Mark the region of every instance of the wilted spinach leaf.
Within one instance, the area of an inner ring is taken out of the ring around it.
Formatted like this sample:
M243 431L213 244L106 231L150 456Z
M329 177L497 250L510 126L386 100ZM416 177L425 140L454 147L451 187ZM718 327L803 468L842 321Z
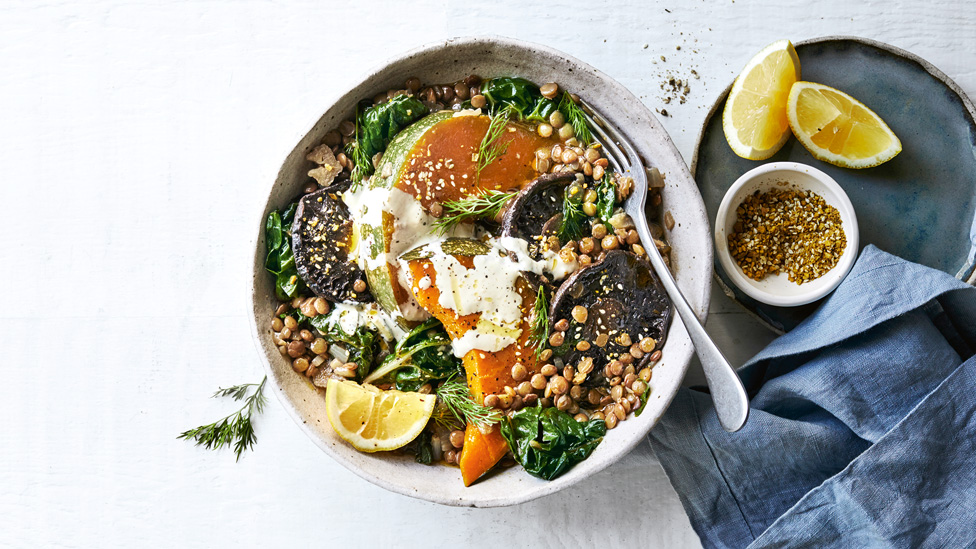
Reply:
M599 182L596 188L598 197L596 205L597 207L597 216L606 226L612 233L613 227L610 223L610 219L613 215L616 205L616 186L613 179L612 174L608 171L601 182Z
M501 422L501 432L520 464L532 475L547 480L551 480L559 476L577 463L587 458L600 443L606 432L605 422L598 420L578 422L569 414L553 408L530 407L519 410Z
M557 103L542 96L538 86L524 78L516 77L501 77L486 81L482 86L481 91L489 103L492 113L510 105L522 120L543 122L547 122L550 114L558 110Z
M276 277L275 292L279 300L283 301L293 299L305 286L298 274L291 246L291 229L297 205L297 201L280 211L272 211L269 215L266 222L266 244L268 251L265 265L267 270Z
M571 240L577 241L589 232L584 230L584 223L587 217L582 208L583 198L583 191L572 192L575 183L566 189L568 190L564 193L563 204L563 216L557 234L561 242L565 243Z
M351 334L345 332L340 326L338 322L333 322L330 315L319 315L313 318L309 319L309 323L319 331L330 344L339 343L345 349L348 355L348 361L357 363L356 378L361 380L368 376L376 356L379 344L378 334L364 326L360 326Z
M347 145L346 152L353 160L355 165L352 176L357 182L372 174L374 170L372 159L375 154L385 151L388 145L401 130L428 114L428 108L415 96L399 95L384 103L370 106L368 101L360 104L357 115L356 140Z
M429 431L425 430L412 441L402 448L407 452L415 454L415 461L422 464L429 465L433 462L432 447L432 437Z
M437 380L445 379L459 371L460 361L453 353L450 346L450 340L440 321L432 318L419 325L398 342L394 350L372 374L368 381L375 381L381 379L391 379L397 389L403 391L416 391L426 383Z

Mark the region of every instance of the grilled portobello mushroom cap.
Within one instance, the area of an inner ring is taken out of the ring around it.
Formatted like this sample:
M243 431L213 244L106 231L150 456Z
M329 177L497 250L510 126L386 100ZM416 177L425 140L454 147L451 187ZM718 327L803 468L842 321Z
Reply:
M537 260L541 257L541 236L552 226L558 227L558 221L552 222L555 217L562 215L564 190L567 186L576 179L576 175L569 173L558 173L556 174L544 174L526 185L512 201L505 212L502 223L502 235L524 239L529 243L528 250L531 258Z
M654 338L658 347L664 344L672 314L671 302L659 280L646 259L622 250L608 251L602 261L581 268L562 283L553 299L550 309L550 325L562 319L570 321L563 345L554 349L555 356L562 356L567 364L575 365L585 356L594 360L594 372L601 372L605 365L628 351L632 345L647 337ZM571 313L575 306L582 306L588 311L584 322L575 321ZM640 368L649 360L649 352L634 363ZM618 338L626 333L632 343L621 346ZM582 351L577 349L577 344L582 341L589 343L589 348ZM606 335L606 343L602 347L597 344L602 333Z
M362 292L355 292L354 285L358 280L367 285L365 273L349 257L349 249L352 239L352 218L347 207L336 191L342 182L306 195L299 201L292 229L292 244L297 269L300 277L315 294L331 301L369 302L374 300L368 288Z

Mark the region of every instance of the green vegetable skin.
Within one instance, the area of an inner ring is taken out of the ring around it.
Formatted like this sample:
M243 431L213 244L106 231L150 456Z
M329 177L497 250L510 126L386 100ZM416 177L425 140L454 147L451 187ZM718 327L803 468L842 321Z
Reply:
M298 274L291 246L291 228L298 202L297 201L280 211L272 211L267 218L266 227L266 245L268 252L265 265L267 270L274 275L276 280L275 291L279 300L284 301L292 299L305 287Z
M558 477L574 465L587 458L600 443L606 432L605 422L598 420L578 422L570 415L555 408L530 407L519 410L501 422L501 432L517 459L527 472L539 478L550 480Z
M372 159L375 154L385 151L396 135L409 125L427 115L429 111L425 105L415 97L404 95L399 95L382 104L370 106L368 101L361 105L357 118L357 139L347 147L347 154L353 158L356 168L353 180L359 181L372 174L374 169Z
M387 177L372 177L367 184L372 189L392 189L406 165L406 158L417 142L423 135L437 124L452 117L454 113L448 110L431 114L401 131L389 145L383 157L383 164L389 162L392 167L391 175ZM394 284L398 284L385 261L380 266L366 271L369 286L376 300L384 310L391 313L399 309L394 294ZM354 230L359 232L361 243L369 243L367 250L370 259L374 260L386 252L385 248L386 242L383 227L363 223L355 226Z

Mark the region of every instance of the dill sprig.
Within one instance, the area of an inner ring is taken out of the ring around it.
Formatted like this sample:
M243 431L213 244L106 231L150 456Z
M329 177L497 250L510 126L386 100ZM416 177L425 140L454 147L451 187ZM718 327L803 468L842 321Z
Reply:
M559 228L557 234L561 242L568 242L571 240L579 240L584 234L583 224L587 218L582 209L582 192L581 188L571 185L567 190L564 196L563 211L563 217Z
M507 152L506 151L512 140L501 142L500 139L504 133L507 124L514 109L509 105L491 115L488 129L479 146L477 155L476 180L480 178L480 174L482 170Z
M540 284L533 308L533 313L531 319L531 334L529 338L530 343L535 346L535 352L536 356L540 355L544 348L549 338L550 332L550 326L548 312L549 307L547 295L544 286Z
M362 124L360 107L357 103L355 117L355 130L354 139L347 145L346 152L348 156L352 159L354 166L351 171L352 187L353 191L357 190L362 181L370 175L373 170L372 159L369 158L362 146L360 132Z
M583 111L581 107L574 102L569 92L564 91L563 95L559 103L558 108L564 115L573 128L575 133L575 137L582 143L587 145L593 141L592 136Z
M506 203L518 194L517 191L507 192L495 190L489 190L454 201L447 201L442 204L443 214L433 225L433 229L440 234L445 234L462 222L485 218L495 218Z
M197 445L201 445L210 450L216 450L226 446L233 446L238 461L245 450L251 449L256 442L256 438L251 421L253 414L261 412L267 401L263 391L267 379L267 375L260 383L242 384L227 388L222 388L214 393L213 398L222 397L231 397L236 401L245 400L244 405L235 412L215 422L188 430L177 437L179 439L194 440ZM252 387L257 388L249 395Z
M436 394L439 400L444 406L444 412L435 416L435 420L444 425L457 425L472 424L480 426L487 426L499 422L502 416L498 411L484 406L475 402L464 380L455 375L445 382L437 389Z

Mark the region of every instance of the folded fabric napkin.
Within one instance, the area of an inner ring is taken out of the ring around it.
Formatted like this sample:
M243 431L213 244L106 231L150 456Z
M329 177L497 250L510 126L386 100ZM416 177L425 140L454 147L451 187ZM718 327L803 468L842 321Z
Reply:
M751 398L750 418L742 431L727 434L717 421L709 395L698 389L682 389L648 438L705 547L976 547L976 290L944 273L902 260L868 245L844 282L810 318L763 350L739 371Z

